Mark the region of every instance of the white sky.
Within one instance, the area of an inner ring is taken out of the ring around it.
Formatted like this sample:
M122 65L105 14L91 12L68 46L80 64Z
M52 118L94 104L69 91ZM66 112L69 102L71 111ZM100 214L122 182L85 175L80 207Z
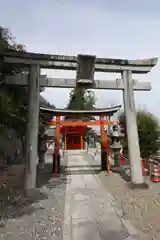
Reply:
M25 45L28 51L56 54L61 54L76 55L81 53L88 54L94 54L98 57L117 58L126 58L130 59L155 57L160 55L160 34L159 30L160 22L160 0L129 0L90 0L86 1L70 0L29 0L25 1L19 0L1 0L0 17L0 23L5 27L10 28L17 41ZM140 92L135 94L136 105L143 107L160 117L160 110L159 106L160 102L160 85L159 81L160 69L160 62L149 74L136 77L141 80L151 80L152 84L152 92ZM117 104L122 103L122 93L118 91L108 91L96 90L97 107L106 107L110 104ZM65 89L46 89L43 96L57 107L62 108L66 106L68 102L68 96L69 90ZM49 77L75 77L75 72L58 72L45 70L43 73L47 73ZM115 79L115 74L96 74L96 78L103 79Z

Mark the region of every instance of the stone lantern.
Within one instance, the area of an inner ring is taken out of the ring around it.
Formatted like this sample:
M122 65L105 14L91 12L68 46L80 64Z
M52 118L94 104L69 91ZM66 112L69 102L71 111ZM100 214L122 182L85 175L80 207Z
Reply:
M123 134L121 134L118 126L116 124L114 127L113 125L112 141L112 146L111 144L110 148L113 154L114 167L120 167L120 151L122 148L121 140L123 136Z

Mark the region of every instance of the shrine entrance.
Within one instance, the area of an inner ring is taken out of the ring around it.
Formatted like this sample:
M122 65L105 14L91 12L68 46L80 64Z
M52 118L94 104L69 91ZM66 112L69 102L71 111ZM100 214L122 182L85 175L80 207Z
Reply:
M10 84L28 86L28 115L26 137L26 153L25 160L26 164L25 169L25 185L26 189L30 189L35 188L36 182L37 139L38 131L39 107L39 95L41 87L71 88L100 89L106 89L122 91L123 93L125 115L129 155L132 183L140 187L144 182L144 177L142 176L141 161L136 117L136 113L134 97L134 91L151 91L151 86L150 82L143 82L133 79L132 78L132 74L147 74L157 64L158 58L132 60L124 59L100 58L95 56L79 54L76 56L57 55L8 50L0 53L2 61L2 66L8 67L12 66L25 67L23 74L16 74L5 76L5 83ZM49 78L45 75L40 74L42 68L50 69L67 70L76 71L76 78ZM120 74L119 77L113 80L107 80L95 79L94 72L110 72ZM106 124L102 123L106 115L104 111L99 111L98 115L102 119L92 125L100 126L101 132L101 149L103 150L104 141L103 134L104 130L103 129ZM59 113L55 111L53 115L58 117L55 124L56 126L56 136L60 136L60 127L62 127L62 122L61 122ZM84 111L73 111L78 120L80 114L85 117L86 115ZM56 150L59 154L59 137L57 137ZM80 126L86 126L88 123L86 124ZM103 158L103 151L102 152L102 160ZM92 110L92 117L94 114ZM65 111L64 116L67 115Z
M110 120L111 116L113 116L121 107L121 105L117 106L111 107L110 108L90 110L83 111L81 110L69 110L40 108L41 113L48 115L48 119L51 119L47 123L48 126L56 126L55 137L55 147L54 151L55 167L53 171L54 173L58 173L60 157L60 139L62 139L64 146L64 150L84 149L84 133L86 133L88 126L92 127L96 126L100 127L100 134L101 156L101 170L106 170L108 175L110 174L109 150L106 131L105 130L105 126L108 126L116 124L115 122ZM76 115L76 119L80 119L85 116L87 118L95 116L100 118L98 120L90 121L74 120ZM61 120L61 116L69 117L69 120Z
M83 149L84 147L84 140L83 136L87 129L86 127L82 127L78 126L80 127L76 126L78 127L61 127L61 133L63 137L64 146L64 150L70 150Z
M66 133L66 144L64 149L67 150L82 149L83 147L81 140L82 136L81 135L77 133L78 134L73 133L72 135L72 133L68 133L67 135Z

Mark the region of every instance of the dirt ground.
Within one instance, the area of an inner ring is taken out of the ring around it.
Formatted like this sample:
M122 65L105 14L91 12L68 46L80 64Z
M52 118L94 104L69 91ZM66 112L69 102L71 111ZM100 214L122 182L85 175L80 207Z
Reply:
M20 181L24 179L24 166L22 165L17 165L15 166L10 166L8 167L4 170L0 171L0 215L1 219L3 218L6 210L19 196L23 194L23 181Z
M99 176L102 183L108 190L110 192L122 209L126 218L128 218L135 227L147 236L146 240L160 240L160 183L152 183L147 176L146 179L146 183L148 183L149 187L148 189L135 189L133 190L128 187L128 183L117 173L110 172L112 173L109 177L102 173Z

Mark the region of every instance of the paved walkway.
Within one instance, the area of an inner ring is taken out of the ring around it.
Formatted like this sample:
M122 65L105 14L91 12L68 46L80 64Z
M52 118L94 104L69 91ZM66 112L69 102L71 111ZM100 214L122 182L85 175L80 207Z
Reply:
M88 239L97 240L103 240L110 239L115 240L136 239L129 237L129 233L125 227L121 219L118 217L111 204L110 195L103 188L97 177L93 172L94 170L98 170L96 163L91 156L87 155L86 154L85 159L83 154L79 155L69 155L68 168L71 173L69 177L69 181L67 185L65 201L65 211L64 218L63 239L66 240L90 240ZM92 162L92 167L88 164ZM78 172L82 172L79 175ZM107 183L107 177L106 179L106 185ZM128 221L128 226L130 223ZM130 229L132 227L130 224Z
M68 168L66 173L56 178L51 175L53 174L46 173L44 177L41 174L37 192L36 190L30 199L22 199L8 209L4 221L4 225L0 227L0 240L6 240L66 240L122 240L137 239L130 237L130 232L135 233L134 229L127 220L124 224L122 219L117 215L112 206L112 202L110 194L105 191L96 174L92 174L99 171L99 162L95 161L92 154L73 152L68 154L68 156L64 157L64 161ZM51 161L51 156L48 160L48 165ZM106 185L107 183L107 176L106 178Z

